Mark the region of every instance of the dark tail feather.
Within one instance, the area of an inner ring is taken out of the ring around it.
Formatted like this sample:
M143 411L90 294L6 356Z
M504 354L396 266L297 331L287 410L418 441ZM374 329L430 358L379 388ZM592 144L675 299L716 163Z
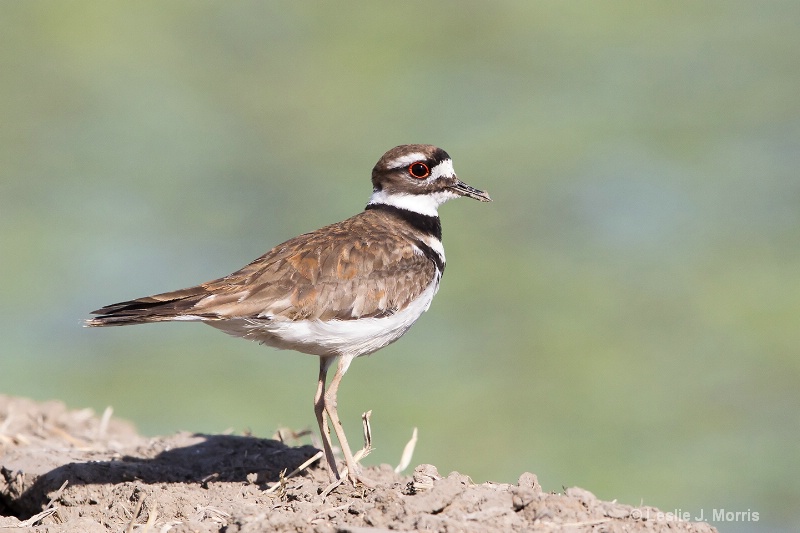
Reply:
M173 320L192 320L194 316L191 311L198 301L208 294L204 287L200 286L108 305L90 313L99 316L85 320L85 326L90 327L117 326ZM196 319L201 320L201 316L197 315Z

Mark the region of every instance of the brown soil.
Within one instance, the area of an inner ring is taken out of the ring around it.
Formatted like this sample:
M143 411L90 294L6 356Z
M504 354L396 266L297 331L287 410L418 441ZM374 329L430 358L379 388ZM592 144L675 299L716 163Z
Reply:
M89 410L69 410L60 402L38 403L24 399L0 395L0 531L77 532L260 532L264 531L371 532L432 530L480 532L541 530L713 532L709 524L674 521L651 507L640 507L599 500L587 490L572 487L561 493L544 492L533 474L523 472L517 485L494 483L475 484L466 476L457 473L441 476L432 465L419 465L411 476L396 475L388 465L365 469L366 476L378 482L377 488L354 488L345 482L326 495L320 494L328 485L328 475L318 462L271 493L266 490L278 481L283 470L291 471L317 453L312 446L290 447L278 441L245 436L178 433L172 436L149 438L138 435L131 424L112 418L104 421Z

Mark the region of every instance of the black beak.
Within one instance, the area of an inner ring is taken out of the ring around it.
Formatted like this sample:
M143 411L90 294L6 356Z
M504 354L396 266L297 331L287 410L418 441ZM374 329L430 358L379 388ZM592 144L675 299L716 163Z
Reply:
M490 202L492 201L487 192L475 188L461 181L456 178L456 183L449 188L460 195L465 196L484 202Z

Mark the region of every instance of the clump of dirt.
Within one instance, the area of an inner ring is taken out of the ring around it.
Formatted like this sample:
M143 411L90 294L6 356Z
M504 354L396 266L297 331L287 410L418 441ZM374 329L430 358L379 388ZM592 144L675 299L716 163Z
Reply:
M455 472L442 477L432 465L419 465L411 476L396 475L389 465L366 468L365 475L378 483L375 488L353 487L345 482L326 494L329 478L319 461L287 480L280 473L290 472L318 453L313 446L292 447L278 441L247 436L179 433L171 436L150 438L138 435L131 424L112 418L110 410L99 418L90 410L68 410L61 402L38 402L0 395L0 531L27 527L42 533L68 532L93 533L120 531L189 533L194 532L252 533L270 531L371 532L431 530L435 531L500 532L567 528L571 531L638 531L711 532L716 530L706 523L654 520L650 517L670 517L651 507L638 507L600 500L587 490L572 487L561 493L544 492L533 474L524 472L516 485L493 483L474 484L467 476Z

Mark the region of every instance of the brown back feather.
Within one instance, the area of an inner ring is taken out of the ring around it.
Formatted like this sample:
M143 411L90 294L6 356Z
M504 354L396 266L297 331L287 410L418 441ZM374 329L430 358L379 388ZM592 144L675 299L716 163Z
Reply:
M343 221L294 238L279 245L241 269L225 277L189 288L110 305L93 312L99 316L86 322L91 326L122 325L136 323L173 320L189 315L205 320L218 320L236 317L279 317L292 320L308 319L339 320L384 316L404 308L434 280L436 265L414 248L415 237L410 228L397 218L385 212L369 210Z

